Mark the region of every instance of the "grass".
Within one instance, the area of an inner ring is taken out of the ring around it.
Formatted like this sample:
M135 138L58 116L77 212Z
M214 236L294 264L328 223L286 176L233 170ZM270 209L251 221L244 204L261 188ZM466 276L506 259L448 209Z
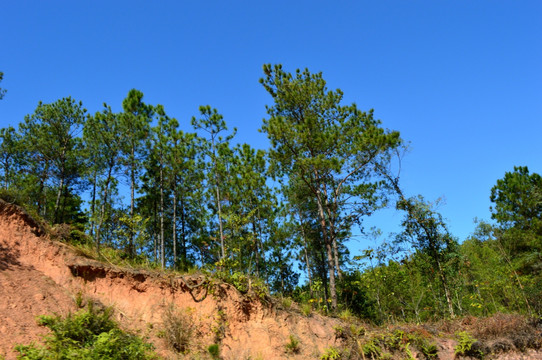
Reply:
M190 315L189 311L178 309L172 304L166 308L162 317L163 328L162 330L164 338L168 347L178 353L186 354L189 350L195 330L195 325L191 315Z
M285 348L287 353L292 354L296 354L300 352L300 343L298 339L293 335L290 335L289 338L289 342L286 343Z

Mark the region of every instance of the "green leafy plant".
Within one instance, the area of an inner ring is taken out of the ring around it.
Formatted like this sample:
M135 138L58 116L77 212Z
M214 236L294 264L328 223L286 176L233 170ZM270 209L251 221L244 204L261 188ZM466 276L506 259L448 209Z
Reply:
M287 353L296 354L300 352L300 345L299 341L294 335L290 335L289 337L289 341L285 346L286 351Z
M81 291L78 291L75 296L75 300L74 298L77 307L79 308L83 308L84 298L83 300L83 295Z
M327 348L326 348L324 352L321 356L320 359L323 360L336 360L341 359L341 354L340 350L332 346L331 346Z
M483 353L481 350L474 346L478 341L469 333L465 331L461 331L456 334L457 335L458 343L455 348L455 356L469 356L480 359L483 358Z
M215 323L213 327L212 326L212 330L215 336L215 342L219 343L225 337L226 329L227 325L228 325L226 312L221 308L219 308L216 314L215 319Z
M312 312L312 305L307 303L308 304L302 304L301 307L301 311L304 316L310 316Z
M424 344L420 345L422 354L428 359L437 359L438 357L438 349L435 343L431 343L429 344Z
M156 355L152 351L152 345L146 343L139 337L121 330L111 318L112 312L110 308L96 310L90 301L87 310L82 310L65 318L58 316L41 316L37 319L40 325L48 327L53 332L45 340L45 346L29 345L18 345L14 348L19 352L18 359L32 360L45 359L100 359L123 360L135 359L140 360L155 359Z
M382 355L382 350L378 343L376 339L371 339L371 340L364 344L361 349L364 355L371 358L380 358L381 353Z
M290 309L293 303L293 300L289 297L282 297L281 300L282 307L285 309Z
M218 344L211 344L213 345L209 345L208 349L207 349L212 358L213 359L215 360L220 359L220 349Z

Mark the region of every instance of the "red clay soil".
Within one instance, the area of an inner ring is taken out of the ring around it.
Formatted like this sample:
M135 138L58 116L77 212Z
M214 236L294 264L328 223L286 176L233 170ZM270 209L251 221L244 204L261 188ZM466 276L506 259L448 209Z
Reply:
M115 315L123 327L138 332L153 342L159 355L165 358L179 358L179 355L168 349L163 338L163 312L172 306L189 316L195 330L190 343L191 356L200 351L200 358L208 358L207 347L219 341L222 359L315 359L329 346L335 343L333 327L339 320L314 315L308 318L292 312L274 310L272 306L248 299L228 284L213 285L212 295L197 284L203 277L183 277L132 270L121 269L79 256L66 245L49 239L39 225L20 208L0 200L0 354L9 359L15 359L16 354L13 350L15 345L41 341L47 329L37 325L36 316L55 313L63 315L76 311L75 298L80 295L115 309ZM301 341L299 354L286 355L285 345L293 333Z
M215 284L211 286L197 286L207 279L201 276L178 276L117 268L77 255L68 245L50 240L41 227L19 207L0 201L0 352L7 360L15 359L17 354L13 350L15 345L41 341L48 330L36 324L36 316L55 313L63 315L77 310L75 298L82 297L114 308L116 318L123 328L134 331L147 338L154 344L159 355L167 359L210 359L207 349L210 344L220 343L221 358L225 360L252 359L318 359L327 347L341 345L335 337L334 327L340 324L340 320L314 314L309 317L302 316L299 312L279 310L269 304L248 298L227 284ZM177 309L189 320L185 327L193 327L193 333L189 342L190 353L185 356L177 354L166 346L164 338L164 313L171 308ZM440 359L452 359L455 342L451 340L444 340L439 344ZM294 335L299 341L299 351L295 354L285 352L285 345L290 341L290 335ZM503 355L502 359L542 359L540 353Z

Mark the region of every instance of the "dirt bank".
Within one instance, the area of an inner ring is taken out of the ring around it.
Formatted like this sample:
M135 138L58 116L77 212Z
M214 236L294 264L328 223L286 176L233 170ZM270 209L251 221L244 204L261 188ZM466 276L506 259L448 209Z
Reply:
M164 342L162 325L164 311L172 306L188 315L193 324L194 334L191 347L205 353L208 346L219 341L223 359L244 359L248 358L277 359L286 359L284 347L293 333L300 341L300 350L298 354L288 356L293 359L314 359L328 346L335 342L333 328L337 321L317 315L307 318L293 312L278 311L268 304L249 299L227 284L202 285L204 278L200 276L176 276L118 268L76 255L67 245L50 240L45 234L42 227L18 207L1 201L0 209L0 318L4 320L0 325L0 353L11 359L16 358L12 350L15 344L39 342L46 329L36 325L37 315L57 313L61 314L76 311L75 298L79 296L88 297L105 305L114 307L116 316L123 327L137 331L152 340L161 356L174 358L173 352L167 350Z
M62 315L76 311L76 299L88 299L115 308L115 316L123 328L134 331L147 338L154 344L159 355L169 359L184 358L166 347L164 336L164 315L172 310L184 319L183 328L193 329L189 344L190 352L185 358L210 359L207 349L210 344L219 343L222 358L226 360L251 359L318 359L327 347L341 345L341 339L336 338L336 328L345 326L340 320L313 314L307 318L298 311L280 310L270 303L242 295L230 285L217 283L200 275L185 276L120 268L80 256L68 245L50 240L42 226L20 208L0 200L0 354L7 359L15 359L14 345L40 341L47 330L36 323L36 316L56 313ZM430 340L436 341L440 359L453 359L457 342L452 336L458 329L450 329L449 333ZM496 359L542 359L542 354L531 350L492 356ZM285 347L292 334L299 342L298 353L287 353ZM473 318L470 324L459 324L467 329L474 328L477 320ZM502 326L511 321L502 318ZM514 349L513 343L508 349Z

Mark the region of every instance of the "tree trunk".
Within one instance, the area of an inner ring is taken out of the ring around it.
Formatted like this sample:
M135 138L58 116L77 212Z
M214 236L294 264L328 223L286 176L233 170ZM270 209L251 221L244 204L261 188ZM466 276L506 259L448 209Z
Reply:
M252 225L254 237L254 247L256 263L255 266L256 272L256 276L259 278L260 257L259 252L259 243L257 233L257 229L256 224L254 218L252 221Z
M186 225L185 212L185 205L184 196L182 196L181 199L181 258L182 266L183 270L187 270L187 254L186 237L186 233L185 229Z
M61 198L64 185L64 177L61 177L56 199L54 212L53 215L54 223L58 223L59 221L58 216L58 212L60 205L60 200Z
M133 227L134 219L135 197L135 149L132 145L131 152L131 158L132 162L131 167L131 196L130 215L130 219L131 219L129 232L130 232L128 251L128 255L132 258L135 254L134 247L134 238L135 236Z
M301 214L299 214L300 221L300 225L301 233L304 244L304 255L306 264L308 280L309 282L309 291L311 299L313 297L312 284L312 279L310 265L308 254L308 244L303 223L303 218Z
M173 220L172 230L173 252L173 268L176 269L177 267L177 222L176 224L177 218L176 220L177 212L177 206L176 185L176 176L174 176L174 186L175 188L173 192Z
M94 229L96 220L95 219L95 205L96 197L97 177L97 171L94 171L93 182L92 194L91 207L91 221L90 236L93 237L94 235Z
M332 244L327 233L327 229L324 211L321 200L319 195L317 200L318 208L318 212L320 220L321 229L326 251L329 276L329 285L332 309L335 310L337 309L337 298L335 278L335 265L334 261L333 254ZM320 195L320 193L317 194Z
M217 206L218 211L219 227L220 242L221 248L221 258L224 259L225 257L225 248L224 241L223 228L221 210L220 192L218 184L218 176L216 176L216 186Z
M160 164L160 224L161 252L161 265L162 269L165 269L165 249L164 228L164 206L163 171L163 166L164 165Z
M112 177L113 166L110 165L108 169L108 173L106 181L104 185L104 190L101 209L100 218L96 234L96 247L99 255L100 248L102 228L105 217L106 208L108 200L109 194L109 187Z

